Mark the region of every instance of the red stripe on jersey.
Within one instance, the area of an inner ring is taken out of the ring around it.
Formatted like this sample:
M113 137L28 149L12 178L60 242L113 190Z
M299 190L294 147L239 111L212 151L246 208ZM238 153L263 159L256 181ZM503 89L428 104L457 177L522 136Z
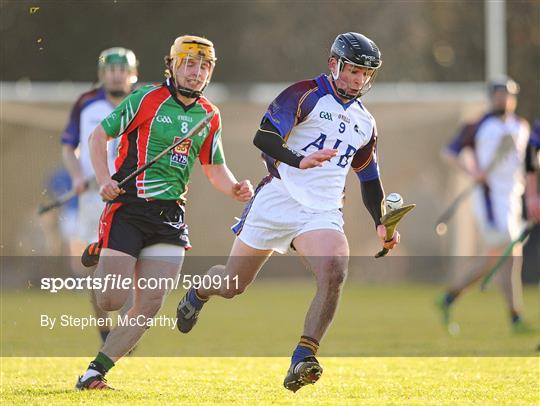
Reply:
M146 161L147 149L150 136L151 129L151 125L152 121L148 122L147 120L143 125L139 127L138 131L137 142L137 168L145 165ZM139 189L138 181L144 181L145 172L143 172L137 176L136 180L136 184L137 194L143 193L143 189ZM144 185L144 183L141 184Z
M122 203L108 203L105 208L100 218L99 225L99 246L102 248L108 248L108 244L110 232L112 225L114 216L116 212L122 205Z
M138 128L137 141L137 168L139 168L146 164L147 160L147 149L151 131L153 120L163 103L170 97L170 91L164 86L157 91L151 94L144 100L141 103L139 114L143 117L142 124L141 122ZM145 173L144 172L137 176L137 181L144 181ZM137 186L137 191L139 194L139 189ZM144 119L146 116L150 119Z
M123 164L127 156L129 148L129 136L128 138L129 133L124 133L124 134L120 139L120 141L118 149L118 154L114 162L116 172L118 172Z
M202 165L208 164L212 164L212 155L213 151L212 149L215 135L219 127L220 123L220 114L218 109L204 97L202 97L196 102L204 108L207 114L212 111L216 112L210 123L210 129L209 133L201 147L199 154L199 159Z
M170 94L165 86L161 87L150 91L145 95L144 95L136 112L135 115L127 128L123 133L121 137L118 154L115 160L115 167L116 171L119 171L127 156L129 151L129 140L128 138L129 134L139 127L147 122L149 118L153 118L156 109L152 109L152 105L159 107L163 101Z

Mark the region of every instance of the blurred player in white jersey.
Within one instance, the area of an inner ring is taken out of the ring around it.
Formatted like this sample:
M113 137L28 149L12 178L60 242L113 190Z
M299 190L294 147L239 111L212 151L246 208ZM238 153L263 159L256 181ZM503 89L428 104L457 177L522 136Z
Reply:
M101 51L98 62L98 77L100 86L81 95L73 107L68 123L61 137L63 161L72 179L73 188L79 193L78 228L77 236L71 242L70 247L73 263L74 271L83 270L79 263L80 256L87 245L98 239L98 229L99 219L105 205L98 192L93 169L90 158L88 138L93 129L132 91L132 87L137 81L137 61L134 53L130 50L124 48L116 47ZM116 155L116 141L108 143L108 159L110 171L114 172L114 162ZM92 301L96 314L100 318L106 317L107 313L102 311L95 303L94 295L92 294ZM103 342L109 331L109 327L100 327L100 334Z
M340 35L334 40L328 62L329 74L296 83L286 89L272 102L264 116L253 143L261 150L270 174L263 179L233 230L237 235L226 266L216 266L207 271L212 277L231 278L238 276L238 284L222 284L221 288L201 288L189 290L179 304L177 312L178 327L184 334L191 330L204 303L213 295L230 298L244 291L273 252L286 253L291 247L306 260L317 281L317 291L306 316L303 334L293 354L290 367L284 382L286 388L295 392L303 386L316 382L323 370L315 357L319 344L334 316L348 267L349 247L343 230L342 199L347 174L351 168L356 172L361 183L363 200L375 223L374 230L386 248L391 249L400 241L397 231L391 241L385 241L385 228L380 222L384 192L379 176L376 148L377 132L375 120L359 100L372 86L376 73L381 64L381 54L374 42L361 34L349 32Z
M506 246L519 235L524 225L522 218L522 196L525 190L525 161L530 132L528 122L515 114L519 85L510 78L502 78L489 83L489 95L492 109L478 121L467 125L448 146L445 152L445 158L452 164L466 172L478 185L473 196L474 214L481 239L484 247L475 269L469 272L463 272L458 279L439 300L438 304L441 310L444 322L448 325L450 320L450 309L455 300L463 291L485 275L492 267L503 252ZM531 329L522 321L521 245L513 251L513 258L507 262L506 267L501 273L501 286L508 306L513 332L526 332ZM511 137L513 146L488 173L486 170L493 158L500 143L506 137Z

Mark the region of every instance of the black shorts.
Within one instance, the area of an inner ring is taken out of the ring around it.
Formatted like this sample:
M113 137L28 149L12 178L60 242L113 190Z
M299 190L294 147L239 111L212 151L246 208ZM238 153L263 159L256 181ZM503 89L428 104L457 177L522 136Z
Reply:
M137 258L143 248L159 243L166 243L181 246L187 249L191 248L188 236L188 228L184 221L184 207L173 201L156 200L130 203L107 203L100 219L99 230L99 243L101 248L108 248L126 253Z

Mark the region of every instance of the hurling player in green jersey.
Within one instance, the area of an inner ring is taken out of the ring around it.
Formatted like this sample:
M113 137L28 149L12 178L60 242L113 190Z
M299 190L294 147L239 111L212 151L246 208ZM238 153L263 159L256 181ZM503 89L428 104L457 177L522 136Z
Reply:
M125 322L112 329L100 352L77 382L76 389L110 389L104 377L116 362L133 348L146 330L151 320L159 311L170 286L160 286L155 289L145 288L139 281L176 279L181 267L185 250L190 247L187 230L184 220L184 198L190 173L196 158L200 161L205 175L216 189L241 202L249 201L253 194L253 188L248 180L238 182L226 165L221 140L221 121L218 109L202 95L211 78L216 59L213 43L204 38L193 36L182 36L176 39L166 60L167 80L160 85L143 87L129 95L90 135L90 152L102 198L108 202L100 221L98 246L91 251L100 251L99 263L94 276L103 282L103 288L95 292L97 301L102 310L113 311L120 309L128 298L131 286L127 289L118 280L133 281L134 294L133 305L127 313ZM177 140L183 137L212 111L216 113L207 128L197 135L186 140L151 167L120 189L117 183L138 168L144 165ZM108 170L106 151L107 140L120 137L120 144L115 164L116 172L112 177Z

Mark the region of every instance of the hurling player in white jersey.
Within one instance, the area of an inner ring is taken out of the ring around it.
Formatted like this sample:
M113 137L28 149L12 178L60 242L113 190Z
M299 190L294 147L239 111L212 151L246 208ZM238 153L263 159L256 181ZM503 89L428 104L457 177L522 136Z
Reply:
M455 300L463 291L485 275L494 265L509 243L518 237L524 225L522 218L522 196L525 190L525 161L527 148L529 143L530 130L528 122L515 114L519 87L516 82L508 78L502 78L489 83L489 95L492 109L478 121L466 125L463 129L448 146L444 155L450 163L464 171L478 184L473 196L474 214L484 249L474 270L461 274L459 280L437 301L442 313L444 323L448 326L450 319L450 309ZM521 246L517 246L513 254L513 259L507 262L506 267L501 273L501 287L507 303L513 332L519 333L531 330L522 320ZM493 158L498 146L505 137L511 137L513 147L488 173L486 170Z
M68 123L61 137L63 162L67 169L72 180L73 187L79 195L77 236L70 243L70 249L73 260L72 268L76 270L81 269L79 257L87 245L98 239L97 235L99 219L105 205L100 196L94 179L95 175L90 158L88 138L93 129L132 91L132 87L137 81L137 61L134 53L130 50L124 48L116 47L102 51L98 60L98 78L100 86L82 94L73 106ZM110 142L108 146L108 163L111 171L115 172L114 161L117 153L115 142ZM96 304L92 293L92 302L97 318L107 317L107 313L101 310ZM104 342L109 331L109 327L99 327L101 337Z
M306 316L302 336L292 356L291 364L284 382L284 387L295 392L304 385L314 383L322 373L322 368L315 357L318 347L334 316L347 271L349 254L348 242L343 230L342 199L346 176L351 167L356 172L361 182L363 200L375 223L374 230L384 246L389 249L399 243L399 233L395 233L391 241L385 241L385 227L380 224L383 190L379 175L376 149L377 135L375 120L358 99L372 87L377 70L381 65L381 54L374 42L361 34L349 32L338 36L333 43L328 63L330 74L323 74L313 79L296 83L286 89L272 102L263 118L253 143L262 151L270 174L261 182L239 221L232 229L237 235L226 266L213 266L207 273L212 276L238 278L238 284L222 284L221 288L209 287L189 290L179 304L177 311L178 328L185 333L191 330L204 303L213 295L230 298L243 292L254 279L260 269L274 251L284 253L291 247L306 260L317 281L317 291Z

